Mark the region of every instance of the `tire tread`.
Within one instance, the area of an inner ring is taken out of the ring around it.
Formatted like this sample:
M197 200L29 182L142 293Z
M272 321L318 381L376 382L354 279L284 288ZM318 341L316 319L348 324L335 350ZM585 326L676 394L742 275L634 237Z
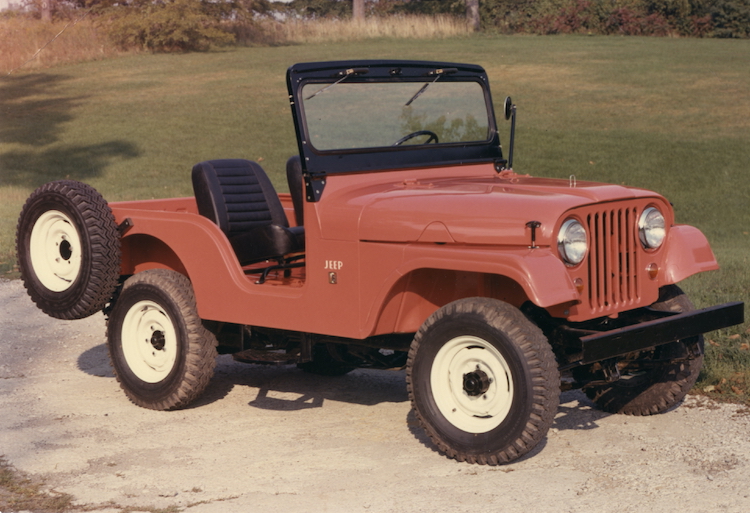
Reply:
M120 238L115 219L111 209L104 198L92 187L84 183L71 180L60 180L42 185L31 194L22 209L17 226L16 237L17 258L23 283L34 303L47 314L53 317L66 320L81 319L101 311L109 301L117 287L120 273L121 255ZM80 284L75 283L72 290L59 300L51 299L39 283L29 261L27 242L40 206L45 203L52 205L56 203L64 210L78 217L83 226L83 232L80 236L88 253L89 266L81 268L81 274L76 281L83 280Z
M205 328L198 314L194 293L190 282L187 277L174 271L162 269L152 269L135 275L126 281L123 287L123 292L137 285L144 284L157 288L172 298L186 329L188 338L188 348L185 354L185 366L183 374L177 386L161 399L153 401L140 396L137 391L131 389L118 371L113 352L112 341L115 334L111 331L113 327L108 322L109 357L117 379L130 401L144 408L159 410L174 410L186 407L201 395L213 377L217 354L217 342L215 336Z
M621 387L617 382L585 389L587 396L603 411L635 416L655 415L666 411L680 403L696 382L703 363L703 355L687 362L670 362L663 365L658 376L644 386L631 390ZM659 300L650 307L656 310L672 312L685 312L694 310L693 304L676 284L661 288Z
M547 340L539 329L535 326L517 309L506 303L488 298L470 298L453 302L438 310L426 321L417 333L412 343L408 354L406 380L409 397L419 423L440 452L458 461L486 465L498 465L514 461L532 450L546 435L554 420L559 402L559 374L555 357ZM491 453L474 454L456 449L443 439L419 410L415 401L412 368L427 330L446 317L462 314L478 315L483 318L487 324L508 334L521 350L529 368L531 380L534 385L532 396L531 412L523 430L517 438L501 450Z

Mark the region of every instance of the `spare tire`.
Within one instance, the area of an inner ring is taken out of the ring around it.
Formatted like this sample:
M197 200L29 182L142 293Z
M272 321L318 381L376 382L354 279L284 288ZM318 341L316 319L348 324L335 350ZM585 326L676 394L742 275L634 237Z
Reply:
M62 180L45 184L33 192L24 205L19 218L16 235L17 256L23 282L31 298L41 310L53 317L61 319L82 319L102 310L112 296L118 284L121 261L120 239L115 218L106 201L94 188L81 182Z

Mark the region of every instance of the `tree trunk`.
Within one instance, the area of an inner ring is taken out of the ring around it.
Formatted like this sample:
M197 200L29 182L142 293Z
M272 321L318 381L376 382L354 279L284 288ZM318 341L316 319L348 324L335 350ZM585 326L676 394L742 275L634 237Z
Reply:
M479 3L479 0L466 0L466 14L467 22L470 28L474 31L478 31L480 28Z
M365 9L364 0L353 0L353 10L352 14L354 20L364 21L365 17Z
M52 0L42 0L41 5L41 20L47 22L51 22L51 4Z

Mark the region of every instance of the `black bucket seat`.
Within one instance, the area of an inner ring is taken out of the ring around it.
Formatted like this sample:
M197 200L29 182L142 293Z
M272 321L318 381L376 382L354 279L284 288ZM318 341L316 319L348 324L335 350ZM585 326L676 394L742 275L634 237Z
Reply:
M228 238L241 264L246 265L267 260L277 260L282 267L288 255L304 252L305 247L304 226L290 227L285 213L276 191L259 163L240 159L221 159L202 162L195 165L192 171L192 180L199 213L216 223Z

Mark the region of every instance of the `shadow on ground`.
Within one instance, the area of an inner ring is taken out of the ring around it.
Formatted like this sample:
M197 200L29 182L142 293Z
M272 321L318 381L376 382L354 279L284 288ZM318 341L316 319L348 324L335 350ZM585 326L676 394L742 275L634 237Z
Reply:
M408 402L404 371L385 371L355 370L346 375L336 377L320 376L304 372L292 365L276 366L236 363L228 356L219 356L214 376L202 396L188 408L197 408L219 401L225 397L236 387L258 388L257 397L248 403L249 407L280 411L290 411L322 407L326 400L363 405L373 405L385 402ZM113 378L114 374L110 365L107 347L102 343L82 353L78 359L78 368L87 374L99 377Z
M18 186L33 189L51 180L66 178L77 180L84 180L101 175L104 169L115 159L127 159L137 157L140 153L139 149L130 142L117 140L94 144L67 144L62 141L66 123L74 120L74 108L86 100L88 96L68 96L57 93L59 86L72 78L62 74L30 74L20 76L0 77L0 143L12 145L13 149L0 153L0 185Z
M47 73L0 77L0 110L4 122L0 126L0 143L15 143L37 147L44 146L57 142L62 132L62 125L73 119L71 110L86 98L86 96L66 97L55 94L55 90L63 83L72 78L65 75Z

